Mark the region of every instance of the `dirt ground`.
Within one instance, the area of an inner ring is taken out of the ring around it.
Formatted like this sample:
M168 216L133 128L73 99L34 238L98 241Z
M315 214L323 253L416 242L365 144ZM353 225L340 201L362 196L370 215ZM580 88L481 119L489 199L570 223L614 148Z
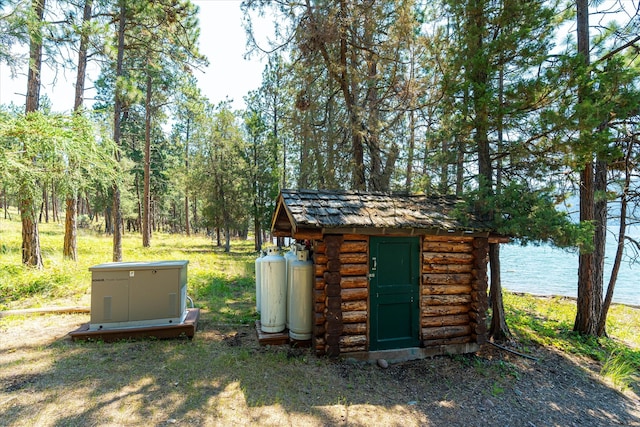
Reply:
M286 347L260 347L252 328L246 326L216 325L201 321L194 341L180 340L161 341L147 340L111 344L72 342L66 334L88 320L83 313L0 319L0 426L178 425L193 426L235 425L452 426L640 426L640 401L637 388L620 392L597 375L601 367L593 361L578 358L544 347L527 348L530 360L486 344L477 354L439 357L390 365L385 369L375 364L365 364L348 359L331 360L314 356L309 350Z

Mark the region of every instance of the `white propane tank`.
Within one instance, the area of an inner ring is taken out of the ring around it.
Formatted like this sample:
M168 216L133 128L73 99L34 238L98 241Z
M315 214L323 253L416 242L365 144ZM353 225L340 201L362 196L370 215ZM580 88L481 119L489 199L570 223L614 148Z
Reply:
M308 250L297 251L297 260L292 263L291 267L292 279L289 283L288 294L288 312L290 316L289 321L289 337L296 340L308 340L312 338L313 306L313 262L308 259Z
M256 310L259 314L261 311L261 264L264 254L260 251L255 261L255 274L256 296Z
M292 276L292 272L291 267L292 263L297 260L296 249L297 251L296 245L291 245L290 249L284 256L286 263L286 283L287 289L290 289L290 284ZM290 317L288 305L287 303L286 316L286 327L289 328L289 321ZM287 301L290 294L287 292Z
M286 320L286 293L287 289L286 278L286 263L284 257L278 254L278 251L274 248L270 248L267 255L261 260L261 328L263 332L270 333L282 332L285 328Z

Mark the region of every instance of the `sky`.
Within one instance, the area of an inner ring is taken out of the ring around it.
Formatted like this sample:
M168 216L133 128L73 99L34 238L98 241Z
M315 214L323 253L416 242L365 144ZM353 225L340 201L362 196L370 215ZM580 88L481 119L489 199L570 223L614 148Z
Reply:
M211 102L216 103L223 100L227 97L234 100L234 106L239 109L244 106L242 98L251 90L257 89L261 85L262 74L265 64L257 58L250 60L244 59L246 48L246 35L242 23L242 15L240 9L241 0L195 0L194 2L200 9L200 50L208 57L210 64L204 75L196 73L201 89Z
M260 85L264 63L256 58L249 60L244 59L246 48L246 36L243 28L240 7L241 0L192 0L200 8L200 51L208 57L210 65L202 72L195 71L202 92L211 102L215 104L228 98L233 100L233 107L241 110L244 106L243 97L251 90L257 89ZM54 111L62 112L71 110L73 106L75 71L57 72L46 67L43 71L43 84L41 95L46 94L52 100ZM25 74L12 79L9 70L4 64L0 64L0 104L8 104L12 102L18 105L24 105L24 95L26 91L26 71L20 70ZM90 88L99 71L95 65L88 67L88 80L85 87ZM90 98L92 94L88 89L85 97ZM87 100L86 105L92 101Z

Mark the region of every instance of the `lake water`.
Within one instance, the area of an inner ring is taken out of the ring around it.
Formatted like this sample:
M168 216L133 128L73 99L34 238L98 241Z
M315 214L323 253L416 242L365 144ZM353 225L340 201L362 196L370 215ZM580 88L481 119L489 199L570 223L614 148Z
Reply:
M502 244L500 252L502 284L503 288L512 291L543 295L556 295L577 297L578 257L577 253L555 248L548 245L536 246L532 245L522 246L515 244ZM613 300L619 303L640 306L640 264L630 264L629 258L625 257L621 266L615 288ZM604 295L609 279L617 243L610 232L607 237L607 246L605 264ZM640 228L636 227L627 232L629 236L635 238L640 237ZM633 254L627 247L628 254Z

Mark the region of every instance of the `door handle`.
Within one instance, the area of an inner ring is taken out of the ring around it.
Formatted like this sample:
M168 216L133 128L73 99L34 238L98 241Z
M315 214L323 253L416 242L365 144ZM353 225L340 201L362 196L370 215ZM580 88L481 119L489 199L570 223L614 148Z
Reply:
M375 270L377 269L377 259L376 257L372 257L372 268L370 269Z

